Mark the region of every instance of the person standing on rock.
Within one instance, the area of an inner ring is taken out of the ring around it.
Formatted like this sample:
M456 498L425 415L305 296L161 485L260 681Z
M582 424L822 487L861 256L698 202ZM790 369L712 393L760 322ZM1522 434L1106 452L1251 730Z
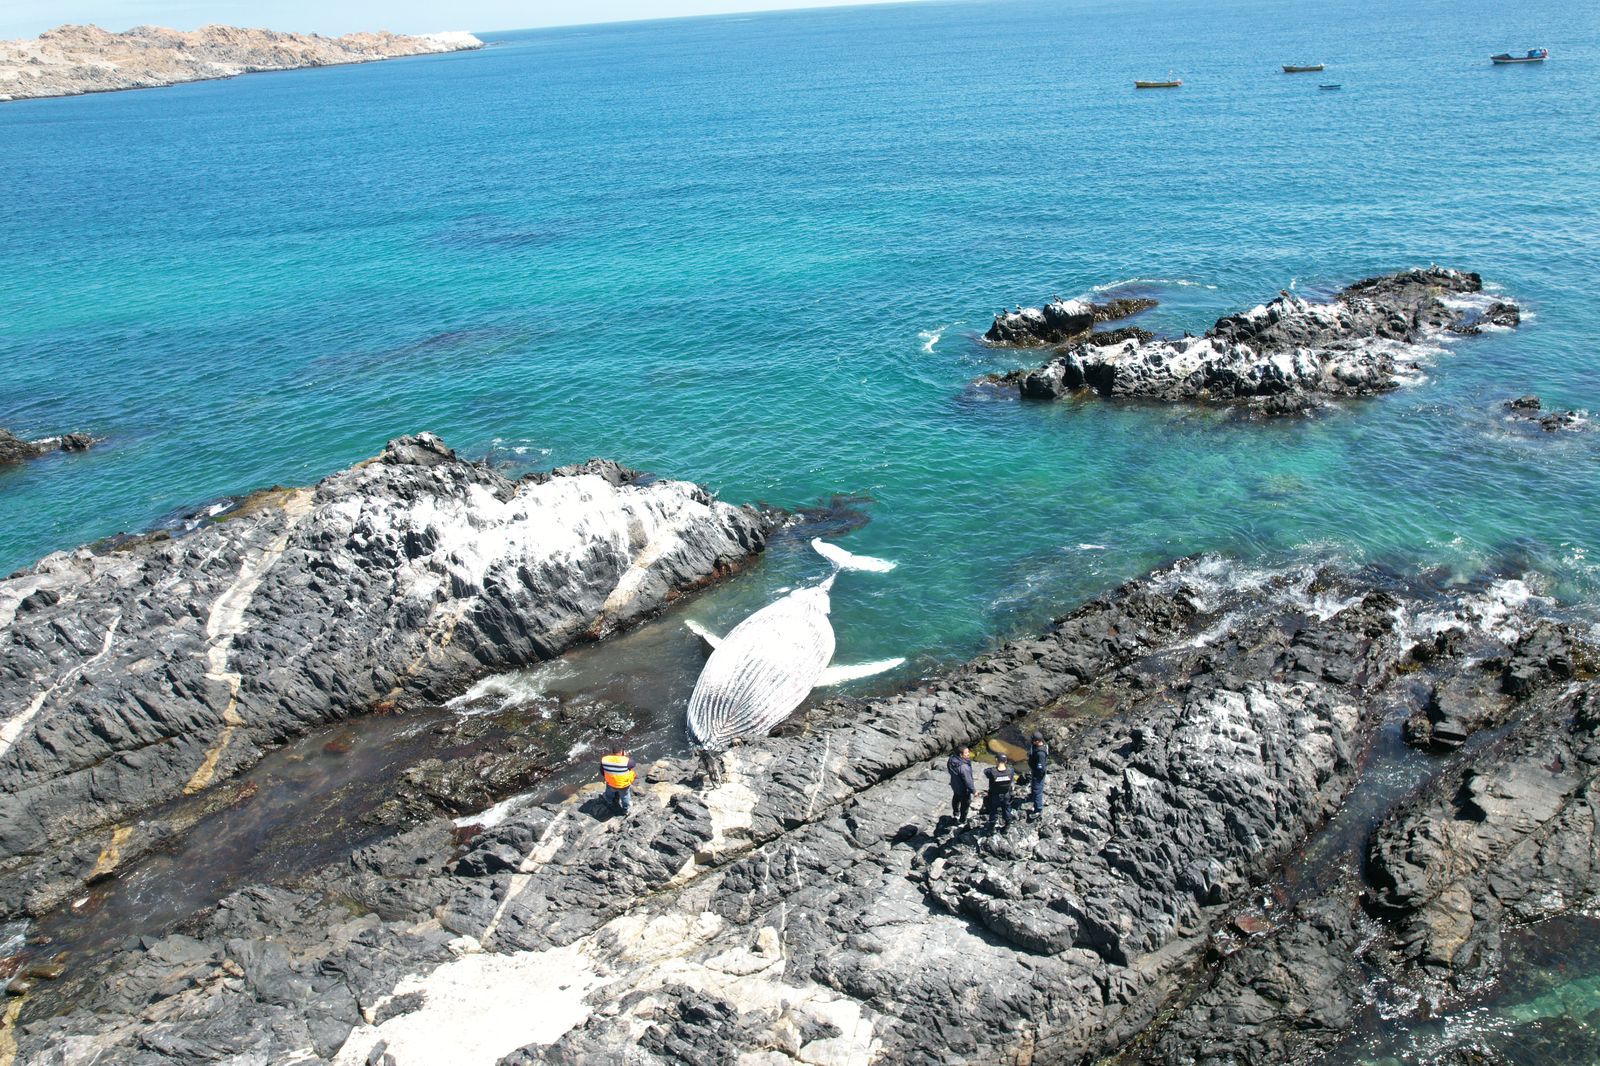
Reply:
M635 762L619 744L615 751L602 757L600 761L605 787L606 799L617 814L626 815L631 807L631 788L636 776Z
M1005 758L1000 757L994 766L987 769L985 775L988 782L988 789L986 794L987 814L986 831L993 833L997 820L1003 813L1006 829L1010 828L1012 821L1011 802L1015 773Z
M975 786L972 768L972 750L964 746L958 753L951 755L947 761L947 765L952 793L952 813L957 825L963 825L969 817L971 801L975 791Z
M1031 780L1031 792L1033 817L1036 821L1042 814L1049 748L1042 733L1036 732L1032 734L1028 758Z

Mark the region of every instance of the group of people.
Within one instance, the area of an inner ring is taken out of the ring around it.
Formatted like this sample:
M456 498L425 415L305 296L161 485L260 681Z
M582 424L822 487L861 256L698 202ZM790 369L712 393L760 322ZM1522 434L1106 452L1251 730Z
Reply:
M983 810L986 817L986 830L992 833L1001 818L1008 830L1012 822L1013 793L1016 782L1016 771L1005 757L999 757L994 765L984 771L988 783ZM975 791L971 748L964 747L948 758L947 765L952 793L952 814L958 826L967 823ZM1031 738L1027 761L1029 769L1033 817L1037 818L1042 814L1048 759L1048 746L1042 734L1035 731Z
M1000 819L1009 830L1013 815L1013 791L1017 781L1016 771L1003 756L984 771L987 782L983 812L986 817L986 829L992 833ZM636 762L620 745L600 759L606 802L616 815L627 815L631 806L631 788L636 778ZM957 825L964 825L969 819L972 801L976 791L973 770L972 748L964 747L947 759L952 796L952 813ZM1049 749L1043 734L1035 732L1031 738L1027 757L1033 817L1042 815Z

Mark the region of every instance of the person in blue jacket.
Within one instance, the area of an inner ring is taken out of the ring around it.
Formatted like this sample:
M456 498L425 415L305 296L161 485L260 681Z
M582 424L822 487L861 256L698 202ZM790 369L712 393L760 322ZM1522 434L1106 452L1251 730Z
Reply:
M971 803L975 790L972 766L972 750L964 746L959 752L951 755L947 761L947 765L952 793L952 813L957 824L964 824L969 816Z
M1033 815L1036 820L1042 813L1049 748L1042 733L1036 732L1032 735L1028 758L1031 779L1031 791Z

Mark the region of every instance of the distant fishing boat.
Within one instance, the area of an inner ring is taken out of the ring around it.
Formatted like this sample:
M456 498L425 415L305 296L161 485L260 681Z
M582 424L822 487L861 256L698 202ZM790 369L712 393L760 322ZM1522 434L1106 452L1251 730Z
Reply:
M1168 88L1174 88L1181 87L1182 83L1181 79L1174 79L1169 76L1169 80L1148 81L1136 80L1134 84L1136 88L1141 89Z
M1492 63L1498 65L1505 64L1528 63L1542 62L1548 58L1548 49L1542 48L1528 50L1524 56L1514 56L1508 53L1503 53L1491 56Z
M1282 70L1287 73L1322 72L1325 68L1324 64L1319 63L1310 65L1283 65Z
M1342 83L1332 83L1330 84L1319 84L1318 88L1321 90L1338 90L1342 89Z

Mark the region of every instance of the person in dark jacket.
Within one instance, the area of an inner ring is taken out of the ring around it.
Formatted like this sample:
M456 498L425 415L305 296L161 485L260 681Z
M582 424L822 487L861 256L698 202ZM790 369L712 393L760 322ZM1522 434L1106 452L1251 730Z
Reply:
M957 824L965 823L969 815L972 798L975 792L975 787L972 768L972 752L970 748L963 747L958 753L951 755L947 761L947 765L952 793L952 813Z
M987 818L986 829L991 833L994 829L998 818L1004 814L1006 829L1010 828L1012 821L1011 802L1015 773L1005 758L999 758L994 766L987 769L985 775L988 782L988 790L986 796Z
M1028 758L1031 780L1032 810L1036 819L1042 814L1049 748L1042 733L1036 732L1032 735Z

